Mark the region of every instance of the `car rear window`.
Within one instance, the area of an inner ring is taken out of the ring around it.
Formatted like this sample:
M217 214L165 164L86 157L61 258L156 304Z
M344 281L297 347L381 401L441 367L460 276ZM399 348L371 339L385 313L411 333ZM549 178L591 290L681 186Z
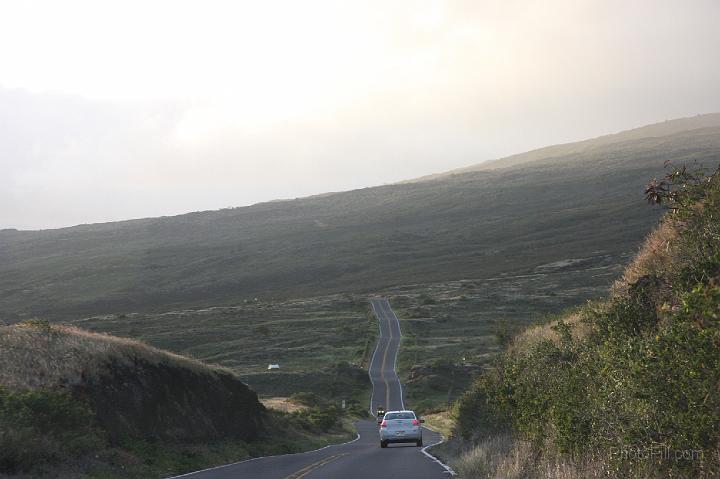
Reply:
M385 414L384 418L385 420L400 419L415 419L415 415L413 413L409 412L404 412L400 413L389 413Z

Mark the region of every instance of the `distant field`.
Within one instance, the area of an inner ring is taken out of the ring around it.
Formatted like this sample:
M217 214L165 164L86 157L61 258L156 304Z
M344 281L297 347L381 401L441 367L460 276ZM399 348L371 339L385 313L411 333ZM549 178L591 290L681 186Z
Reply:
M102 315L74 321L76 325L92 330L120 336L138 338L155 346L231 368L239 373L250 386L264 396L285 396L299 392L313 392L340 399L364 401L369 392L369 381L365 368L375 345L377 330L375 319L369 313L366 298L347 295L333 295L324 297L272 302L251 300L238 306L218 307L147 314ZM280 364L280 371L267 371L267 365Z
M519 276L503 275L495 278L467 280L392 288L383 292L389 299L400 319L404 338L398 360L399 372L405 388L406 403L411 407L422 410L431 410L445 407L462 393L481 369L491 365L496 355L502 348L500 342L519 328L526 326L548 314L556 314L564 309L583 304L585 300L606 294L608 285L617 278L632 255L610 255L598 252L579 258L571 258L540 266L528 274Z
M365 370L377 337L377 323L369 311L368 296L345 294L286 301L252 301L234 306L149 314L105 315L74 321L77 325L97 331L137 338L159 347L232 368L264 397L285 397L297 392L310 392L337 399L353 400L365 405L370 387ZM389 298L400 319L404 337L398 362L408 405L423 410L442 408L461 393L480 369L489 365L500 348L498 337L517 326L525 325L542 316L582 303L585 299L602 295L628 259L628 255L614 256L597 252L584 258L567 258L561 262L540 266L528 275L413 285L391 288L379 292ZM266 371L269 363L280 363L280 371Z

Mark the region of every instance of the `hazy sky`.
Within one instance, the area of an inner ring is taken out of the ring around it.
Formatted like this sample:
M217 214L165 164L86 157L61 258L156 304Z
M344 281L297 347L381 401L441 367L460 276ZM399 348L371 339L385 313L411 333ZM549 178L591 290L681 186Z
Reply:
M0 227L34 229L218 208L386 183L450 169L554 143L573 141L672 118L720 110L720 0L479 0L457 1L386 0L270 1L0 1Z

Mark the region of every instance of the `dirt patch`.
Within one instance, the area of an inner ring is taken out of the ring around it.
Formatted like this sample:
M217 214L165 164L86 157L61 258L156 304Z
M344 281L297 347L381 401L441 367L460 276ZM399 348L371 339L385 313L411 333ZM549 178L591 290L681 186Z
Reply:
M73 388L73 394L88 400L102 428L107 431L112 442L117 443L128 438L158 439L195 442L231 437L247 441L255 439L258 435L264 410L255 393L233 375L224 372L203 374L176 365L151 363L138 358L133 364L108 364L105 373Z

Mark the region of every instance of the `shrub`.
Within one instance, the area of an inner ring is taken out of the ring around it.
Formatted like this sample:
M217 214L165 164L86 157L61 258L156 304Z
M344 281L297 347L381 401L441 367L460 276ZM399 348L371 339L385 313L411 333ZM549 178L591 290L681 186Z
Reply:
M480 440L510 425L520 440L528 440L536 454L569 457L578 465L591 458L609 474L630 477L716 477L720 472L720 394L720 198L720 172L707 175L681 168L648 186L648 199L669 206L663 227L656 231L624 276L625 285L604 303L592 305L529 334L524 332L500 361L496 370L483 375L455 406L460 435ZM481 448L474 451L472 464L498 464L498 460ZM588 331L577 335L578 327Z
M62 392L39 391L11 392L0 388L0 472L13 473L29 470L44 463L61 461L81 456L102 446L103 441L95 425L94 417L87 405Z
M474 439L480 436L489 435L506 431L509 426L509 417L504 413L506 412L502 406L502 393L497 389L503 385L500 378L493 374L489 373L482 376L475 381L469 390L464 393L453 406L452 415L457 427L457 434L466 439Z
M333 406L323 408L315 407L300 411L294 412L291 416L294 423L303 429L310 431L316 431L327 432L337 424L341 414L339 409Z
M433 305L437 304L437 301L433 298L426 294L421 294L419 298L421 302L422 305Z

